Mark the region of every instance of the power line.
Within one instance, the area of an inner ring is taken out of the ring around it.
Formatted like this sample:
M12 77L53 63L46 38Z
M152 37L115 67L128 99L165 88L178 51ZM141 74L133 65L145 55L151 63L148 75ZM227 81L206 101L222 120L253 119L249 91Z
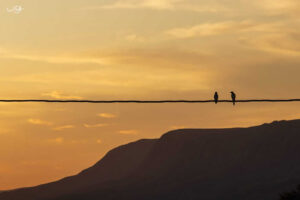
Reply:
M37 102L46 103L89 103L102 104L123 103L131 103L146 104L150 104L171 103L214 103L214 100L59 100L39 99L2 99L0 102L5 103L39 103ZM300 102L300 99L246 99L244 100L236 100L237 103L241 103L260 102ZM232 103L232 100L220 100L217 102L222 103Z

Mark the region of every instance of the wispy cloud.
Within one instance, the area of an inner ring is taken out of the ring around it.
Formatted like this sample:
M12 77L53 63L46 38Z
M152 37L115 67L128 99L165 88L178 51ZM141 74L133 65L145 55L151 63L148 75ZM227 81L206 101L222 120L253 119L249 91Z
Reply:
M5 58L20 60L34 61L39 62L44 62L57 64L89 64L89 63L93 64L106 65L110 64L109 58L105 57L101 57L96 58L79 56L72 55L63 57L59 56L42 55L34 54L19 53L11 52L7 50L1 52L1 49L0 51L0 57Z
M53 130L58 131L62 131L66 129L71 129L76 127L73 125L63 125L65 126L60 126L53 128Z
M170 89L178 91L194 89L201 90L207 90L209 87L209 81L215 73L209 70L204 70L200 68L191 70L187 68L198 64L198 60L201 59L201 65L204 66L207 60L206 55L199 53L189 52L176 49L162 48L149 49L145 48L139 48L137 49L130 49L123 52L117 51L106 54L114 59L114 63L111 67L97 68L90 68L80 67L80 70L68 70L69 67L62 67L63 70L51 69L47 71L43 70L36 70L31 73L21 73L5 76L0 76L1 81L4 81L21 84L27 84L28 89L33 84L51 85L51 87L56 88L71 86L78 88L78 91L85 91L85 93L93 93L97 90L97 94L106 95L118 92L120 95L142 90L147 91L155 89L164 90ZM79 98L82 93L80 95L69 93L65 94L59 91L46 90L44 95L54 98L60 98L62 96ZM101 51L94 50L80 56L94 57L101 56ZM143 66L143 70L140 70L140 66ZM72 90L64 89L67 92Z
M254 37L256 38L250 37L244 37L239 39L241 43L249 47L254 49L276 54L282 56L286 56L299 57L300 55L300 46L297 39L286 31L284 32L286 33L266 34Z
M50 139L49 138L48 142L56 144L60 144L64 143L64 138L62 137L56 137L58 138Z
M71 140L70 143L73 144L77 144L75 145L82 144L87 144L88 142L88 141L84 139L82 140Z
M31 118L27 120L28 122L28 123L36 125L43 125L50 126L54 123L47 121L46 121L39 119L38 119Z
M298 15L299 17L300 8L300 4L299 0L283 0L285 1L279 0L261 0L259 1L254 1L253 3L259 7L264 9L266 13L266 14L277 15L283 15L281 14L290 15Z
M98 144L102 144L102 140L101 139L97 139L96 142Z
M118 0L112 3L108 3L103 5L90 7L86 7L85 10L89 10L110 9L143 9L164 10L168 10L172 11L181 10L186 10L200 12L216 12L221 10L225 10L225 7L220 4L212 3L205 3L207 4L201 3L202 4L191 2L193 1L181 0Z
M76 100L81 99L83 98L79 96L67 95L62 93L62 92L57 91L53 91L48 93L44 93L41 95L49 97L56 99L74 99Z
M108 126L108 124L84 124L83 126L86 128L96 128Z
M113 3L100 6L96 7L98 8L105 9L132 9L147 8L163 10L168 9L174 9L176 3L184 1L182 0L118 0Z
M185 126L171 126L170 128L171 130L184 129L187 127Z
M13 129L5 128L2 124L0 131L0 135L4 135L10 133L14 131Z
M6 49L5 49L1 47L0 48L0 54L4 54L7 53Z
M121 130L120 129L119 134L126 135L136 135L140 132L139 131L135 130Z
M183 39L187 38L200 37L218 35L228 33L232 34L232 33L244 31L259 31L258 26L259 25L251 21L243 21L239 22L233 21L224 21L226 22L205 23L186 28L177 28L166 31L166 34L176 38L180 38Z
M117 116L117 115L110 113L101 113L97 115L97 116L108 119L116 118Z
M146 41L145 38L136 34L130 34L126 36L125 35L125 39L129 41L138 42L142 42Z

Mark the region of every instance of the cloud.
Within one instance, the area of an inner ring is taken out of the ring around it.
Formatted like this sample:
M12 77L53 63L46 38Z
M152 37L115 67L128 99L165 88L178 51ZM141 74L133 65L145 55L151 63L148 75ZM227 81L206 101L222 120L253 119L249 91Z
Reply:
M0 48L0 54L4 54L7 53L6 49L5 49L1 47Z
M73 96L69 87L76 87L81 93L78 97L84 93L96 94L100 98L109 97L113 94L126 95L131 96L138 91L142 91L142 93L148 93L152 90L190 90L191 88L199 90L207 90L209 87L209 81L215 73L210 70L204 70L203 68L208 60L207 51L205 54L192 51L179 50L178 48L147 48L129 49L122 51L117 50L106 54L112 58L114 64L110 67L79 67L78 70L70 70L69 66L63 66L59 69L55 67L44 70L46 68L34 67L27 71L29 72L16 74L12 72L7 76L0 76L0 81L4 81L14 84L26 84L26 88L30 88L34 84L47 85L52 88L59 88L63 87L62 91L70 91L66 94L56 91L52 93L52 89L46 90L45 95L60 98L60 96L65 96L69 98ZM102 56L102 50L91 50L82 56L93 57ZM142 65L144 70L140 70ZM194 66L200 66L196 69Z
M142 9L163 10L171 10L169 11L185 10L199 12L217 12L222 10L226 10L226 7L220 4L213 2L209 2L205 3L201 2L201 4L190 1L184 0L118 0L112 3L99 6L87 7L83 9L85 10L89 10L110 9Z
M281 27L282 31L277 30L279 31L273 33L257 35L255 37L251 36L247 36L239 38L239 41L246 46L258 50L277 54L281 56L289 56L298 57L300 54L300 45L298 41L299 41L300 37L300 32L292 31L294 30L289 30L285 27Z
M108 119L116 118L117 116L117 115L109 113L101 113L97 115L97 116Z
M87 140L71 140L70 143L73 144L87 144L88 143Z
M0 135L4 135L10 133L15 131L12 129L6 128L3 126L1 126L0 133Z
M77 56L77 57L73 55L64 57L58 56L43 55L20 53L13 53L6 50L7 51L0 52L0 57L3 58L32 61L39 62L44 62L58 64L93 64L106 65L110 64L110 58L106 57L91 58L87 57Z
M61 144L64 143L64 138L62 137L56 137L58 138L50 139L49 138L48 142L57 144Z
M97 139L96 142L98 144L102 144L102 140L101 139Z
M290 15L298 15L299 17L300 8L300 4L299 0L283 0L285 1L279 0L261 0L253 2L258 6L258 7L264 9L267 14L272 15L283 15L281 14Z
M148 8L152 9L165 10L174 9L176 3L184 1L182 0L117 0L117 1L111 4L107 4L99 7L97 8L108 9L133 9Z
M61 126L53 128L53 130L58 131L62 131L66 129L71 129L75 127L76 126L70 125L63 125L65 126Z
M120 129L119 134L126 135L137 135L139 132L136 130L121 130Z
M108 126L108 124L84 124L83 126L86 128L96 128Z
M67 99L65 100L72 99L79 100L83 98L79 96L65 95L61 92L57 91L53 91L49 93L44 93L41 95L57 99Z
M187 127L185 126L171 126L170 128L171 130L184 129Z
M247 31L260 31L259 26L258 24L251 21L242 21L238 22L234 21L224 21L226 22L205 23L186 28L177 28L169 30L165 32L166 34L175 38L183 39L197 37L211 36L229 33L231 34L236 32Z
M131 34L126 36L125 35L125 39L129 41L136 42L144 42L145 40L145 38L136 34Z
M47 121L46 121L39 119L35 119L31 118L27 120L28 122L28 123L36 125L43 125L50 126L54 123Z

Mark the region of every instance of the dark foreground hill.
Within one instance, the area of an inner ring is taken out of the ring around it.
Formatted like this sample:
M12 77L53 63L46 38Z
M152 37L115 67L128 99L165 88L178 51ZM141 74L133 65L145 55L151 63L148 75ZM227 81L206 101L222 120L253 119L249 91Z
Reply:
M300 184L297 189L298 190L294 190L290 192L286 192L281 194L280 196L281 196L280 200L300 200Z
M138 200L171 200L175 199L186 200L275 200L279 198L279 193L293 190L300 182L300 120L282 121L249 128L219 129L189 129L172 131L164 135L160 139L142 140L119 147L111 151L101 160L92 167L75 176L66 178L59 181L35 187L16 190L0 194L0 200Z

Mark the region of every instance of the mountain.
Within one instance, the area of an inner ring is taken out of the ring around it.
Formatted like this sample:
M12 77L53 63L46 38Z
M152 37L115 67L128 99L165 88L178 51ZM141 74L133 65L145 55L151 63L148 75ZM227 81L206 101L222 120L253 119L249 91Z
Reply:
M281 194L280 197L281 197L280 200L300 200L300 184L297 189L298 190L294 190L290 192L286 192Z
M292 121L283 121L247 128L217 129L185 129L168 132L158 139L142 140L121 146L111 151L92 167L83 171L76 176L68 177L59 181L30 188L26 188L0 193L0 200L121 200L150 200L157 199L167 200L184 199L223 200L277 200L280 193L294 189L300 182L300 119Z

